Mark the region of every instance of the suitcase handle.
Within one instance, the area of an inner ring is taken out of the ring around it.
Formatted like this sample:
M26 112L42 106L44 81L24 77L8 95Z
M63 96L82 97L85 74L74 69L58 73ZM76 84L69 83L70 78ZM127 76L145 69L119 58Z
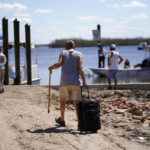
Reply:
M90 98L89 93L89 88L87 86L86 90L87 88L88 98L89 99ZM82 98L83 100L83 95L82 94L83 90L83 86L81 86L81 92Z

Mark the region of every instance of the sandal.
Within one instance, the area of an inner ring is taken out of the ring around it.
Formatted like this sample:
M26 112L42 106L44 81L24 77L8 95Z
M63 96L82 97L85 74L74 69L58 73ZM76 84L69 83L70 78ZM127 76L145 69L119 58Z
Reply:
M61 126L65 127L65 121L61 121L61 117L57 117L59 118L55 118L56 123L57 123Z

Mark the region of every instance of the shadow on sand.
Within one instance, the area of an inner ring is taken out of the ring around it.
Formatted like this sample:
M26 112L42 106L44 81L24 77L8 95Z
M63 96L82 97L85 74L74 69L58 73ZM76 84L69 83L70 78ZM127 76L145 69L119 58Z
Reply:
M57 126L55 127L44 129L37 129L32 131L29 129L26 130L27 132L32 133L38 133L36 134L41 133L68 133L66 132L71 133L71 130L65 129L60 126Z
M75 135L76 134L84 135L89 134L93 134L95 133L83 132L81 133L80 131L69 129L65 129L60 126L57 125L56 127L53 127L45 129L37 129L32 131L29 129L26 130L27 132L35 134L46 133L67 133Z

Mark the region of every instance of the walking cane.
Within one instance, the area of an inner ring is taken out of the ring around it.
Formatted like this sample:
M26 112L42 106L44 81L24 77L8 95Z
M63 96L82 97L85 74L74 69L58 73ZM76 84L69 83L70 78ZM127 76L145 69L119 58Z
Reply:
M50 94L51 82L51 74L52 72L50 70L49 75L49 89L48 102L48 113L51 111L49 110L50 108Z

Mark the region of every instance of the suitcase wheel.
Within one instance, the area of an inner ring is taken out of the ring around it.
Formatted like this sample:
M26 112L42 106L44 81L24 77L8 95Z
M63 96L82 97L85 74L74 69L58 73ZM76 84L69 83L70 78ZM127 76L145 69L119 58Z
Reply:
M92 133L97 133L97 130L93 130Z

